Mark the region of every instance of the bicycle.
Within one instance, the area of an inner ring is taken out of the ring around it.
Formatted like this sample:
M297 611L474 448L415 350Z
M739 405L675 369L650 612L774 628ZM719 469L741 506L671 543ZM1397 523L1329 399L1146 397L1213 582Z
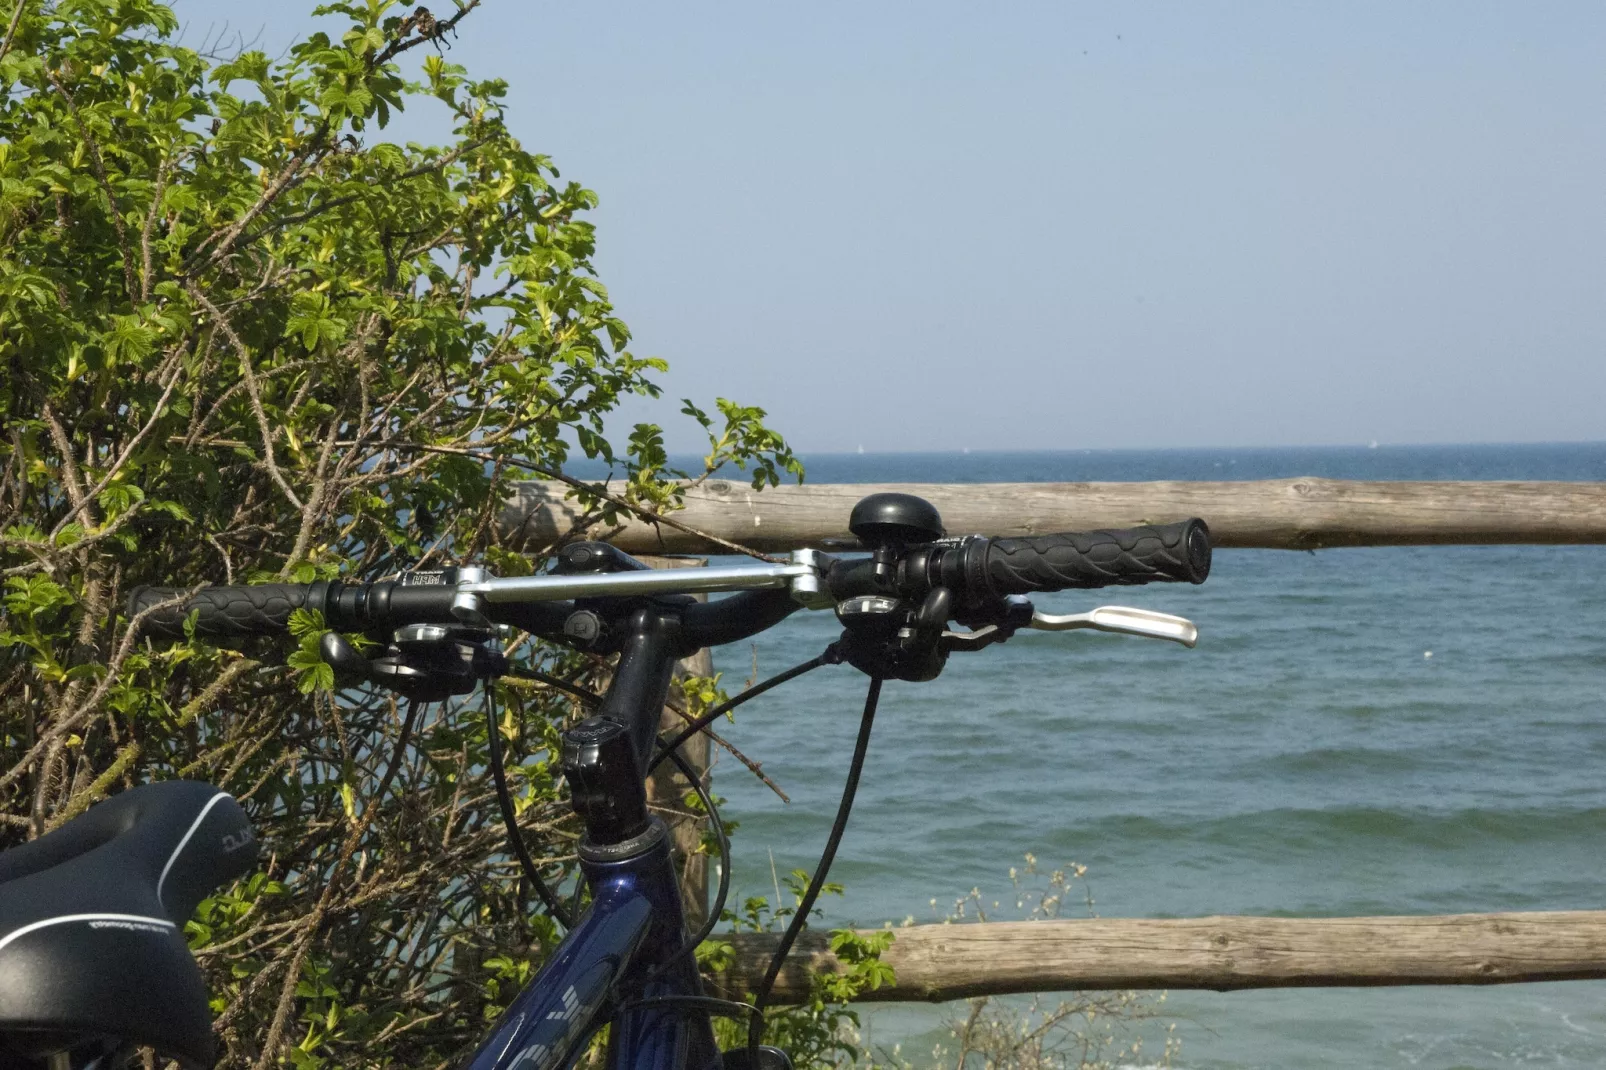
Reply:
M135 590L127 610L153 638L285 636L294 610L319 611L327 627L320 648L341 686L375 683L416 702L444 701L507 674L532 676L595 702L595 712L562 733L562 768L584 833L577 849L591 907L574 919L536 870L517 826L497 732L490 731L489 762L511 848L532 888L569 933L464 1065L469 1070L557 1070L573 1063L601 1027L609 1024L606 1065L621 1070L789 1070L787 1055L762 1043L769 991L821 891L851 811L883 682L933 680L953 653L976 652L1026 629L1094 629L1195 644L1197 631L1185 618L1116 606L1061 617L1037 613L1027 595L1045 591L1206 579L1211 557L1208 529L1197 518L1165 526L1020 538L946 537L937 509L912 495L880 492L858 502L848 525L869 556L841 557L800 549L784 562L656 571L604 542L570 543L545 574L500 579L467 565L372 582ZM255 843L242 807L210 785L173 781L128 790L36 840L0 855L0 1062L53 1070L111 1070L144 1045L187 1066L208 1066L213 1051L204 985L181 931L202 897L253 868ZM731 708L823 664L848 663L870 677L869 689L841 801L819 862L751 1003L706 995L693 954L720 919L729 884L729 846L712 799L677 748ZM705 712L667 741L657 734L676 662L699 649L748 639L802 608L835 610L844 632L825 652ZM644 779L663 760L675 763L701 797L718 837L722 861L714 902L700 931L689 934L664 823L648 811ZM496 641L510 627L618 660L605 695L595 697L563 680L509 666ZM710 1021L720 1014L749 1020L746 1046L719 1052ZM384 645L379 657L363 656L341 633L363 633ZM496 722L493 691L486 686L487 717ZM720 592L730 596L699 603L692 594Z

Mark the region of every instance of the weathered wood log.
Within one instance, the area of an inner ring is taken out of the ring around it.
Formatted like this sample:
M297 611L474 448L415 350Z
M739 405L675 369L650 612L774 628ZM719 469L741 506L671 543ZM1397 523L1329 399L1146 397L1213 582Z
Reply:
M883 960L895 968L896 984L862 994L865 1001L943 1001L982 995L1079 990L1170 989L1229 990L1280 987L1490 984L1606 978L1606 911L1321 918L1219 916L1176 920L1103 919L925 925L900 928ZM807 994L811 973L839 969L825 933L809 931L795 945L774 989L776 1002L797 1002ZM739 998L759 981L779 941L776 933L732 936L738 961L714 986L732 998Z
M1530 482L1356 482L1303 477L1274 481L1219 482L952 484L809 484L771 488L760 493L741 483L714 480L689 492L674 520L718 537L769 552L800 547L845 548L855 545L845 526L852 504L874 491L898 490L928 498L937 506L951 534L1019 535L1164 523L1195 516L1206 519L1218 547L1300 549L1344 546L1441 544L1606 543L1606 483ZM521 483L500 518L506 532L523 534L526 545L541 545L568 531L580 515L564 484ZM636 520L608 538L629 552L688 553L725 552L705 540L672 528Z

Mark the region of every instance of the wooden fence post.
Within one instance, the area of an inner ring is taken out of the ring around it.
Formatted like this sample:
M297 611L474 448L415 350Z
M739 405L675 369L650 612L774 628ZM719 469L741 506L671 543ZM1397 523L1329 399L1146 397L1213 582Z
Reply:
M682 895L689 926L694 930L703 924L708 912L709 857L697 850L702 840L702 816L688 813L683 801L685 789L673 764L666 762L655 771L648 782L648 806L666 821L670 829L672 857L679 871ZM707 735L700 734L681 745L680 752L701 776L706 787L711 756L711 741ZM712 676L714 671L711 652L705 647L679 663L676 670L676 680L691 676ZM704 567L708 562L703 558L651 556L642 554L637 558L655 568ZM660 727L664 734L672 734L684 728L684 718L667 707L662 713Z

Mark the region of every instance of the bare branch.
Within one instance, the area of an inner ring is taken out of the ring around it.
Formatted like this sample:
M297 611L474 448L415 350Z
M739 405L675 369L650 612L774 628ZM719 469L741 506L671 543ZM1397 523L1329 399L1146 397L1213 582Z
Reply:
M369 188L361 192L337 197L294 214L270 221L238 243L238 247L242 248L255 242L268 233L315 219L328 212L358 201L369 195L372 189L383 189L405 180L439 172L470 152L490 142L492 138L488 136L467 143L426 164L419 165L399 174L368 183Z
M78 127L85 144L92 171L108 201L108 212L116 234L121 255L126 294L132 303L139 301L139 290L135 283L134 261L115 193L106 172L97 141L80 116L73 96L59 78L57 72L46 67L44 73L62 98Z
M304 509L305 505L290 486L277 465L273 444L274 433L262 404L256 377L247 347L234 331L226 316L211 302L193 281L186 281L186 289L196 301L204 307L235 350L239 358L243 377L262 438L264 450L264 462L270 475L296 509Z
M192 277L200 270L218 262L233 250L247 227L298 179L304 164L328 148L325 143L329 130L327 122L320 122L306 142L292 157L259 198L236 222L223 230L215 231L200 243L185 262L184 273ZM202 263L201 256L213 242L217 243Z
M17 0L6 31L3 41L0 41L0 59L4 58L9 52L12 46L27 0Z
M709 542L732 552L775 563L784 563L784 559L776 557L684 524L669 516L610 493L597 484L584 481L556 470L524 461L518 463L521 467L599 498L636 515L651 523L660 523ZM467 456L492 463L497 459L494 455L479 449L442 446L400 441L387 441L373 444L379 447L420 452Z
M141 233L141 246L142 276L140 301L149 301L154 278L152 263L151 237L168 181L177 164L176 157L165 157L159 169L152 196L152 200Z
M431 19L428 24L421 25L418 21L406 20L404 24L407 30L418 29L418 37L408 37L405 32L382 51L374 55L370 63L370 69L378 68L398 55L430 40L436 40L455 29L458 23L480 4L481 0L468 0L452 17L444 21Z
M126 464L136 448L150 432L164 414L167 404L183 372L182 355L181 349L169 358L169 363L173 365L173 370L149 418L124 448L96 485L85 495L86 503L94 501L110 484ZM62 531L74 513L60 520L50 534L52 539Z
M83 515L86 523L93 523L93 517L89 512L92 502L83 485L83 478L77 465L71 441L50 403L46 402L42 408L42 414L47 425L53 444L61 455L62 479L74 508L70 515Z

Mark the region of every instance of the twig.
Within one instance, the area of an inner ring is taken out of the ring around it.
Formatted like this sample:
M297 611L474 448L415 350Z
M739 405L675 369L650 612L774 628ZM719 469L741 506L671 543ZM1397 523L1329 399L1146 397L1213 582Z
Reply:
M268 222L260 229L240 240L238 247L248 246L269 232L308 221L335 209L356 202L369 194L366 188L364 192L338 197L287 216ZM490 142L492 138L488 136L460 146L425 164L419 165L399 174L368 183L368 189L384 188L398 182L444 170L464 155Z
M756 762L749 758L727 740L716 733L709 727L705 726L703 730L705 734L729 752L777 795L785 803L790 803L790 798L769 776L762 772L762 763ZM683 708L670 703L668 707L689 724L695 721L695 717Z
M70 515L76 516L83 513L86 520L92 523L94 518L87 513L91 500L85 492L81 475L73 451L71 442L52 405L47 400L41 408L53 443L60 453L63 480L74 508Z
M122 259L125 291L131 302L139 301L139 291L135 284L133 258L128 243L125 226L120 213L116 196L106 172L97 141L80 117L72 94L59 79L56 72L45 66L45 75L62 97L84 140L92 170L108 201L108 212L115 231Z
M288 188L306 162L325 147L324 142L329 130L327 122L320 122L307 141L295 154L253 205L233 224L225 230L217 231L201 242L183 265L183 275L193 278L197 270L215 263L234 249L245 229ZM197 263L202 254L216 240L216 245L203 263Z
M96 500L122 469L138 446L161 418L164 408L183 372L182 352L178 352L172 357L175 367L149 418L125 447L97 484L85 494L85 504L58 522L51 532L51 540L55 538L71 519L85 508L88 502Z
M122 664L132 652L140 630L140 625L155 612L182 604L200 588L193 588L146 607L131 619L123 640L104 672L94 691L75 709L58 720L9 771L0 775L0 791L21 777L49 749L50 745L61 740L91 713L116 680Z
M470 12L480 5L481 0L469 0L450 18L444 21L434 20L430 31L425 32L420 27L420 35L414 38L399 37L381 52L374 55L369 64L369 69L375 69L402 53L427 41L437 39L454 30L457 24Z
M111 764L92 782L83 790L69 797L67 802L47 823L46 831L59 827L88 808L90 804L100 800L139 756L142 748L140 742L136 740L125 745Z
M295 543L280 572L281 579L287 577L309 548L319 514L329 497L329 481L324 477L339 427L339 420L331 420L325 443L320 455L311 491L302 514L302 522Z
M676 520L671 517L607 492L599 486L548 468L521 460L519 466L607 501L651 523L660 523L715 544L730 551L773 563L786 563L783 559L725 539ZM382 441L371 444L376 448L416 451L465 456L487 461L496 461L496 456L481 450L457 447L438 446L401 441Z
M238 391L247 389L247 385L243 380L232 384L221 392L204 416L199 417L192 430L184 436L170 436L168 442L173 445L182 444L187 448L198 443L226 448L248 448L248 444L241 440L229 440L213 438L201 439L201 432L221 410L224 404ZM315 360L309 358L287 361L263 372L263 377L283 375L316 364Z
M176 157L165 157L159 168L150 206L141 233L142 280L140 301L149 301L153 280L151 238L155 223L169 177L177 162Z
M274 434L262 404L259 390L247 347L234 331L226 317L205 295L193 281L186 281L186 290L205 308L228 339L238 355L249 398L261 432L264 449L264 461L271 476L291 503L300 511L307 507L291 488L277 465L272 441Z
M10 51L27 0L17 0L3 42L0 42L0 59L4 58Z

